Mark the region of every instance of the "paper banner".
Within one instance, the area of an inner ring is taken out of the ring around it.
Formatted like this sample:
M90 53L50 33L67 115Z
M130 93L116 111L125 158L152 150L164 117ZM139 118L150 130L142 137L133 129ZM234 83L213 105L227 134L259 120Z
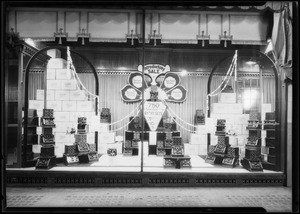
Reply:
M151 131L155 131L156 130L161 119L165 111L166 107L162 102L156 102L146 101L144 105L144 115L149 126Z
M167 97L166 101L173 102L182 102L186 100L187 94L187 90L182 86L177 86L167 92L168 98Z
M141 92L135 88L130 85L127 85L121 89L121 95L122 99L126 102L134 102L141 101Z
M180 79L178 75L175 73L166 73L165 77L161 86L162 89L166 91L168 91L175 87L176 86L180 83Z

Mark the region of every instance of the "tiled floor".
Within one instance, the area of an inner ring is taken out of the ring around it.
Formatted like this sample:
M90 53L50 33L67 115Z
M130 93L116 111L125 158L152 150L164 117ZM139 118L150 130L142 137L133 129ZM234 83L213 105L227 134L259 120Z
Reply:
M291 188L283 187L265 187L261 188L253 187L242 188L238 187L231 188L207 187L202 187L198 188L193 187L173 188L163 187L165 188L7 188L7 207L22 207L26 208L31 207L43 207L47 208L56 207L70 207L74 208L79 207L165 207L235 207L239 208L246 207L262 207L269 212L292 212L292 195Z

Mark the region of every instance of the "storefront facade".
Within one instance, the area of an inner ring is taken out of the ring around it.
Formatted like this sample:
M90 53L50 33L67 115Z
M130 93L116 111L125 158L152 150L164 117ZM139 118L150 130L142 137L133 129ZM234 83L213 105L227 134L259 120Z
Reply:
M292 141L288 133L291 129L291 115L287 113L292 103L290 93L291 89L289 68L292 58L291 49L284 52L277 52L282 25L292 34L292 27L286 18L291 16L293 3L269 2L256 6L227 6L213 7L207 6L183 7L111 7L102 5L96 8L34 7L8 7L6 19L7 44L5 66L5 107L7 114L5 121L6 182L7 186L69 186L291 186L291 169L288 163L291 159ZM285 46L291 47L290 37L285 40Z

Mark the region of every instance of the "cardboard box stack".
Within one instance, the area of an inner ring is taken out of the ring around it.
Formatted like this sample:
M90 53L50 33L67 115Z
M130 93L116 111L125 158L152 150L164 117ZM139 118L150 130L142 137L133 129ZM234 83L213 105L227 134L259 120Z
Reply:
M36 164L36 169L43 168L48 169L53 167L56 165L55 144L55 138L53 134L53 128L55 128L53 109L43 109L43 115L41 118L41 122L40 122L42 129L42 133L40 136L40 141L42 146L40 151L40 155Z
M76 79L72 76L71 70L67 68L67 61L61 58L54 58L59 57L59 52L52 53L48 53L53 57L49 60L47 65L46 86L46 97L44 90L38 89L37 91L35 100L29 100L29 109L37 109L38 115L41 114L44 107L44 99L46 99L46 107L53 110L53 115L55 118L56 126L53 130L53 134L55 137L55 155L58 157L63 157L66 145L71 145L74 143L73 139L73 135L76 129L77 117L86 117L90 122L90 132L87 134L89 139L95 138L95 133L93 133L99 129L99 120L95 114L95 108L94 101L92 101L85 95L85 91L80 89L77 85Z

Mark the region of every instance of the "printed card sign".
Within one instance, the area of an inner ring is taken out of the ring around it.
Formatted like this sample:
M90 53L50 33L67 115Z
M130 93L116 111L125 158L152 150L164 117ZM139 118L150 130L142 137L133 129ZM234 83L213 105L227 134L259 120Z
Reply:
M166 106L161 102L156 102L146 101L144 107L144 115L149 126L152 132L156 130L161 119L166 108Z

